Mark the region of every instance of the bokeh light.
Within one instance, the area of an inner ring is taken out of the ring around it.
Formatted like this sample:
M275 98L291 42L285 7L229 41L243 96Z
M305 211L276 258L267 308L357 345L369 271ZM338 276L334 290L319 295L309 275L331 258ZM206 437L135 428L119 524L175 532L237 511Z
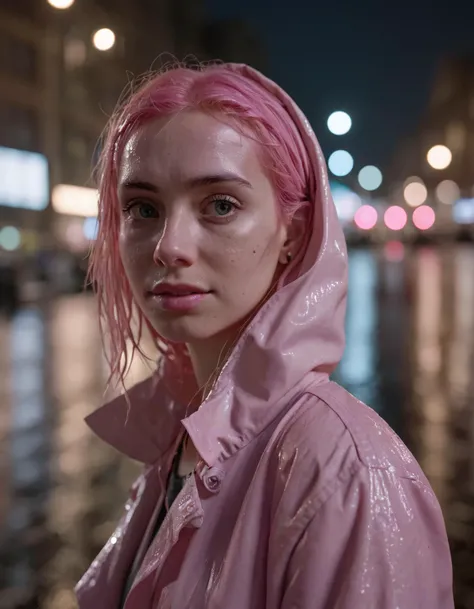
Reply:
M358 175L358 181L361 187L368 191L373 191L379 188L382 183L383 178L382 173L378 168L374 166L368 165L361 169Z
M351 117L345 112L341 111L337 111L332 113L329 117L327 121L327 125L330 132L335 135L343 135L349 132L350 128L351 130L352 122Z
M414 226L420 230L428 230L434 225L436 216L434 210L430 207L426 205L422 205L413 211L412 219Z
M83 225L83 234L86 239L91 241L97 239L98 227L98 219L94 217L85 218Z
M396 205L390 207L385 211L384 218L384 222L387 228L394 231L402 230L405 226L407 222L407 214L405 210L401 207Z
M110 49L114 46L115 42L115 35L113 31L107 28L102 28L95 32L93 36L93 43L96 48L101 51L106 51Z
M447 205L451 205L460 198L460 190L458 185L454 181L450 180L444 180L437 185L436 191L436 195L438 200L442 203Z
M377 211L373 206L369 205L362 205L356 212L354 218L354 222L359 229L365 230L369 230L375 227L378 219L378 215Z
M69 8L74 4L75 0L48 0L48 3L53 7L57 9L63 10Z
M359 195L346 186L337 182L330 181L330 188L338 216L342 223L347 223L352 221L357 210L362 204Z
M427 198L427 189L425 185L421 182L412 182L405 185L404 192L403 191L404 198L407 204L412 207L416 207L423 204Z
M463 198L465 199L460 199L454 203L452 210L453 214L453 219L456 223L461 224L474 224L474 198Z
M452 154L449 148L443 145L436 145L429 150L427 154L427 160L431 167L435 169L440 170L447 168L450 164L452 160Z
M99 222L97 218L85 218L84 223L82 226L82 232L84 233L84 237L89 241L95 241L97 238L97 234L99 230Z
M51 198L52 206L56 213L69 215L87 217L96 217L98 213L98 193L96 189L86 187L82 187L66 184L59 184L53 187Z
M384 249L384 253L387 260L391 262L400 262L403 260L405 251L404 245L399 241L388 241L385 245Z
M404 187L405 187L409 184L414 182L423 183L424 183L422 179L418 176L411 176L407 178L404 183Z
M18 249L21 243L21 235L18 229L14 227L10 226L6 226L0 230L0 245L4 250L11 251Z
M338 150L330 155L328 162L328 166L330 170L335 176L342 177L348 175L352 171L354 164L353 158L350 153L344 150Z

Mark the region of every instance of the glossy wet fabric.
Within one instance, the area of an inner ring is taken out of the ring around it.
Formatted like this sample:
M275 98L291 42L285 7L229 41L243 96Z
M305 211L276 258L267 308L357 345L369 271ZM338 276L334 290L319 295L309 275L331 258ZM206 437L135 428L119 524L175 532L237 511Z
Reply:
M117 609L125 582L134 561L141 565L125 604L125 609L453 609L451 560L440 507L423 473L406 447L377 414L327 378L343 354L347 261L344 240L331 199L323 156L307 121L291 99L272 82L246 66L235 65L231 68L257 81L277 96L298 128L312 165L312 177L308 195L314 204L312 235L300 259L296 260L276 294L263 306L238 342L213 391L196 412L188 414L188 403L195 384L188 371L169 361L161 361L156 374L130 391L131 410L122 396L90 415L88 423L100 437L128 456L144 463L144 471L132 488L122 518L110 539L76 587L80 609ZM186 428L202 459L171 508L155 538L149 544L174 454Z

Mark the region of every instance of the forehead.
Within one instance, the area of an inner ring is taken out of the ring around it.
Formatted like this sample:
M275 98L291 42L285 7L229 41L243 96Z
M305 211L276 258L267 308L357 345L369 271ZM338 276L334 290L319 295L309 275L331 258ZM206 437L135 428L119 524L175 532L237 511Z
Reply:
M158 181L165 186L167 182L178 182L195 175L204 175L219 172L238 172L250 181L262 173L257 155L256 144L229 126L213 117L200 112L186 112L167 118L157 119L140 127L130 138L125 147L119 170L120 182L137 179L143 180Z

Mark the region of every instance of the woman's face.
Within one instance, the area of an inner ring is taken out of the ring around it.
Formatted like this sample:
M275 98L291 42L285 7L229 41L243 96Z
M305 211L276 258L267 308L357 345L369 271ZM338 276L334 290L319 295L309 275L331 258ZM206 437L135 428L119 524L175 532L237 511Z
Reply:
M218 120L199 112L187 112L148 123L134 133L126 145L119 170L118 194L121 216L119 246L124 267L136 301L151 324L160 335L172 341L191 343L222 335L226 337L236 333L241 323L259 304L273 283L278 263L285 260L286 227L280 216L272 186L262 169L254 142Z

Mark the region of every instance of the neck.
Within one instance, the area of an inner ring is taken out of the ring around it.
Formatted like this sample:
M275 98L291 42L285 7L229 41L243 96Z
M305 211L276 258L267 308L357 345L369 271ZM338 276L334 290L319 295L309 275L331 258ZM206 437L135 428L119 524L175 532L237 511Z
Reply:
M212 382L228 356L231 349L232 349L237 332L231 332L227 332L202 341L196 341L187 344L188 349L197 383L201 390L201 399L204 400L211 387Z

